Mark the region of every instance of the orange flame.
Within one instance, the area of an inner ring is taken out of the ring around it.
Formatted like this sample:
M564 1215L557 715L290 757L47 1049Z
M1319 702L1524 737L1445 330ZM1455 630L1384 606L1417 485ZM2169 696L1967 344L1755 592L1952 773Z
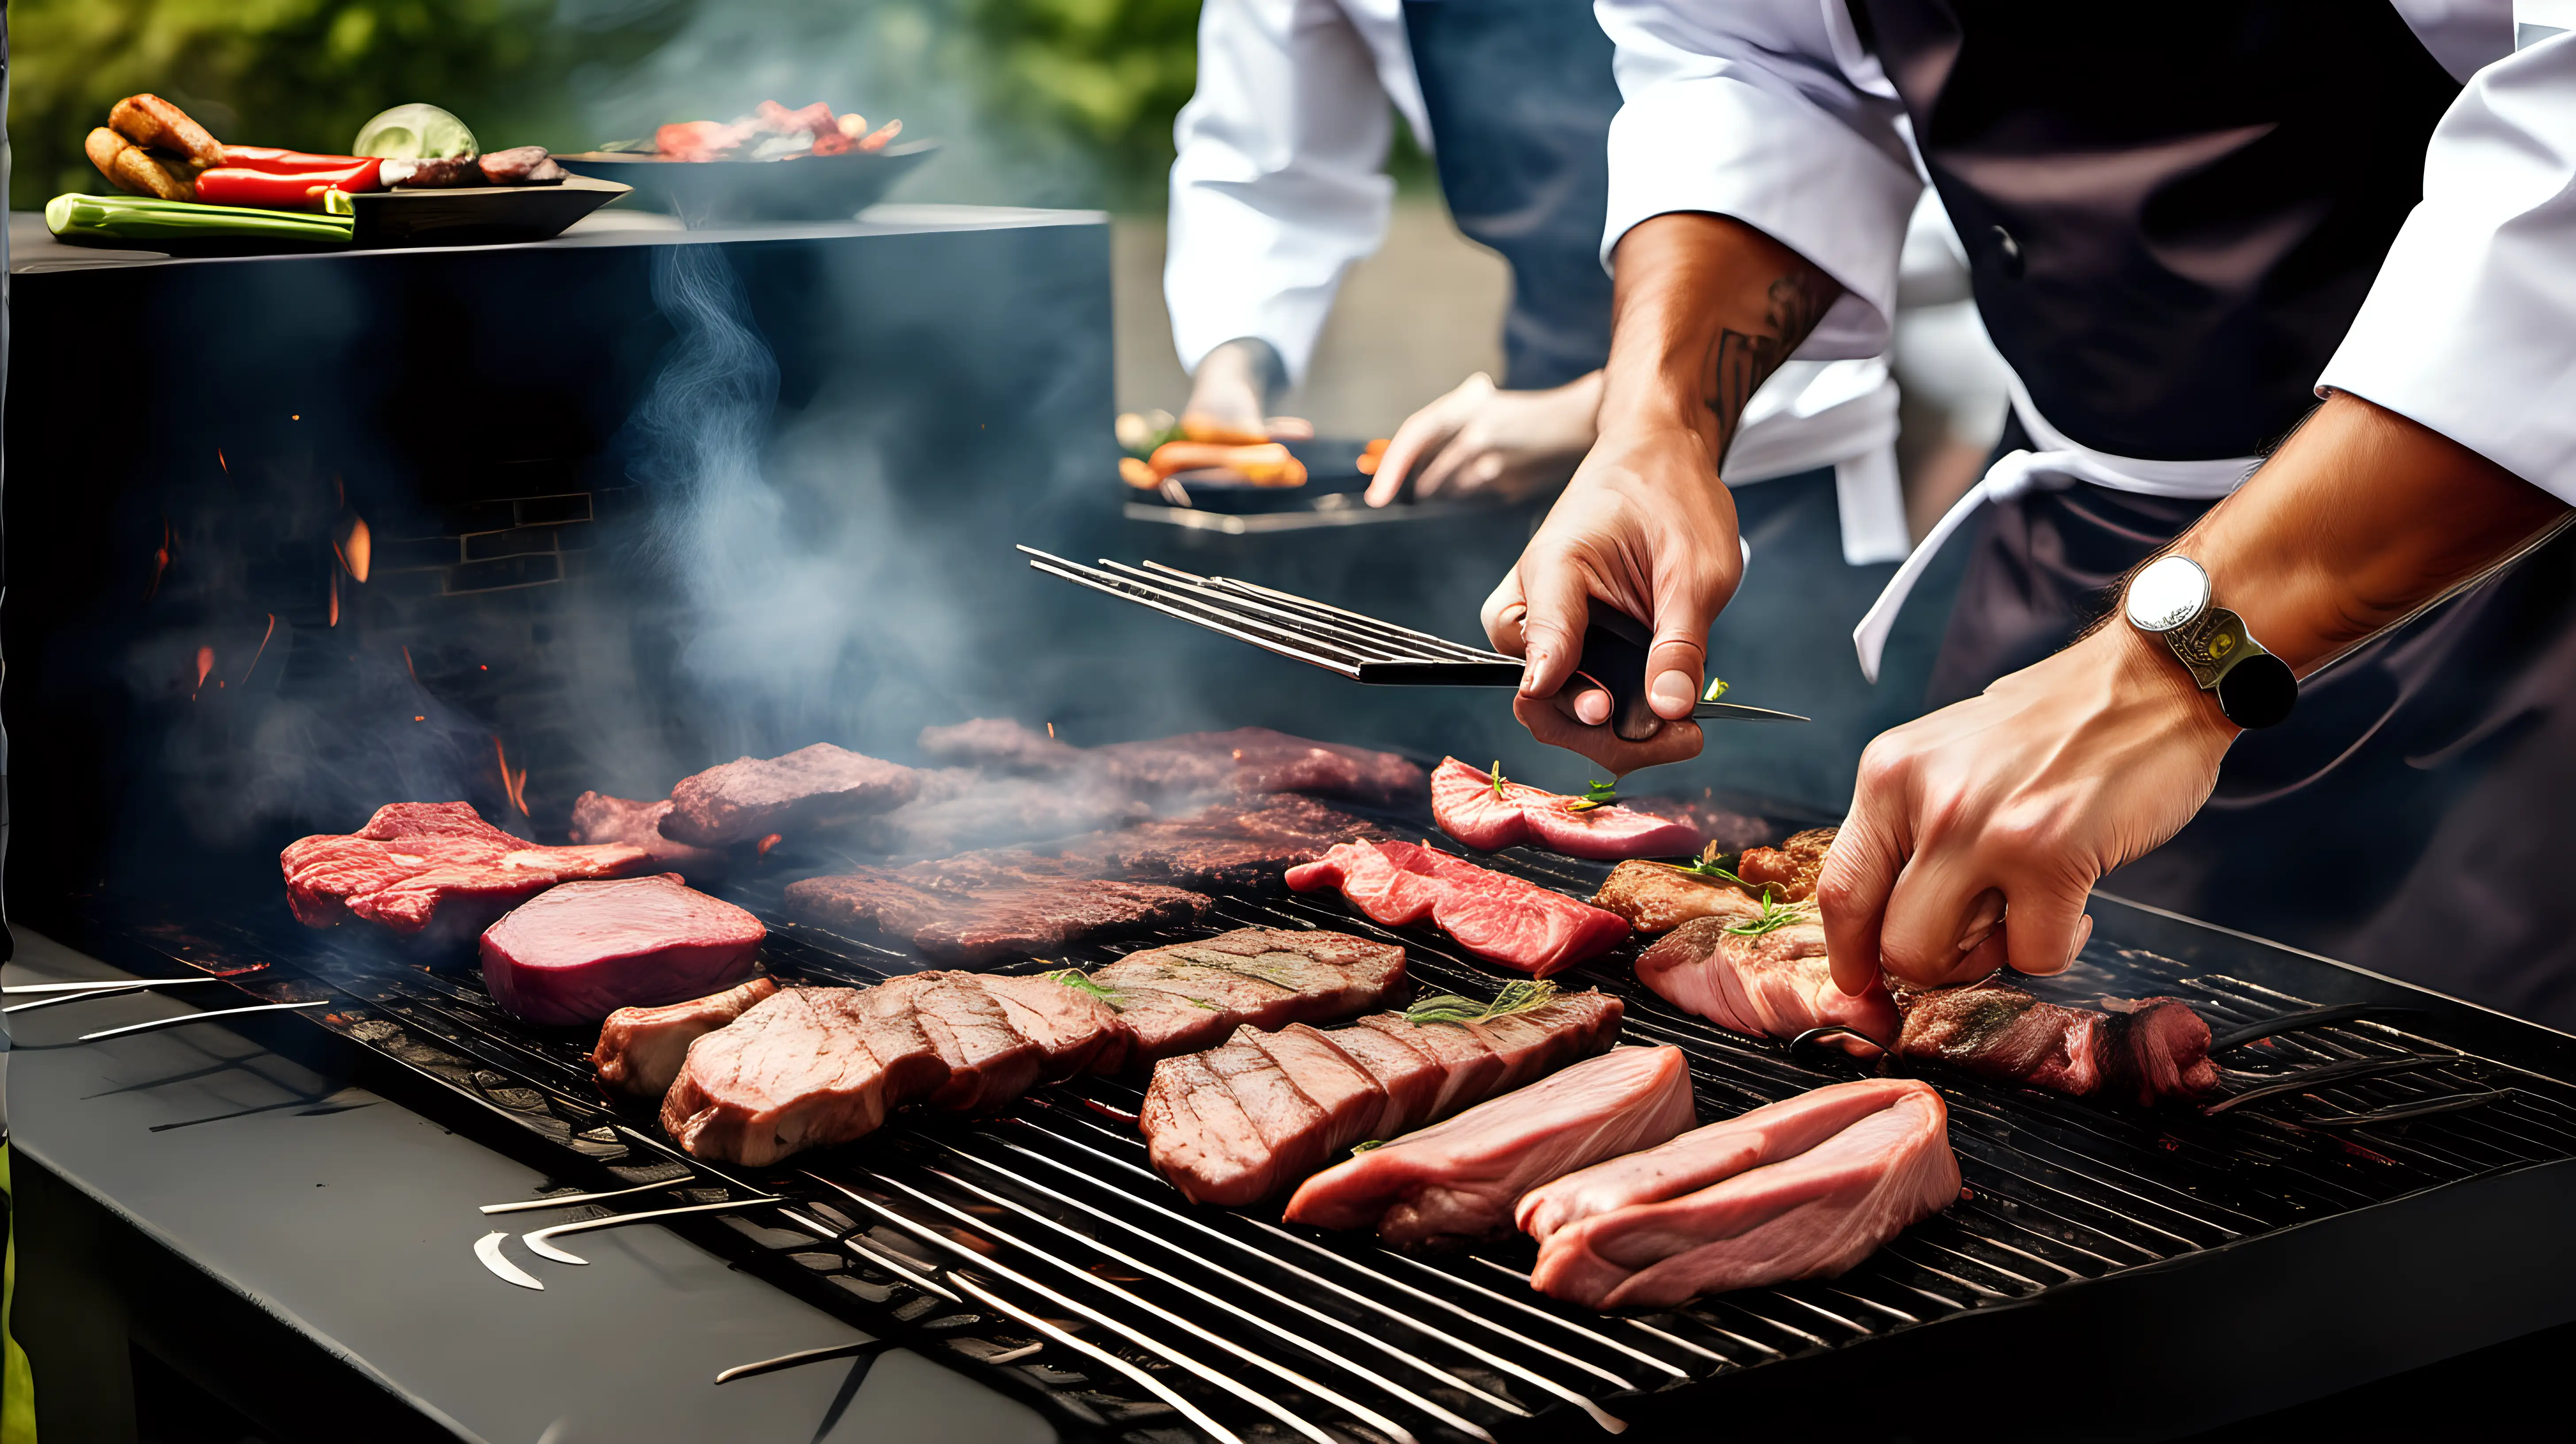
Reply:
M783 839L781 834L773 833L765 836L758 841L756 848L756 857L763 858Z
M338 574L335 570L330 576L328 612L328 626L336 627L340 619L340 604L338 582Z
M528 809L524 799L524 789L528 771L524 767L515 771L510 767L501 739L496 735L494 739L496 757L509 802L524 816L528 815Z
M267 628L251 663L246 670L242 679L246 685L257 666L269 642L273 637L275 626L275 614L267 614Z
M145 600L150 600L157 592L158 586L171 562L173 553L171 528L165 516L161 544L153 554L153 571L151 583L147 589Z
M341 559L354 579L361 584L367 583L371 561L371 532L362 518L354 518L349 532L341 549Z
M222 450L218 447L217 454L219 467L228 477L229 473L228 463Z
M201 690L214 665L215 655L211 647L202 646L196 650L196 689ZM197 693L192 690L192 701Z
M1047 734L1050 740L1055 740L1056 735L1054 726L1050 720L1046 725Z
M406 644L401 648L406 664L406 668L413 681L418 684L417 674L413 659Z

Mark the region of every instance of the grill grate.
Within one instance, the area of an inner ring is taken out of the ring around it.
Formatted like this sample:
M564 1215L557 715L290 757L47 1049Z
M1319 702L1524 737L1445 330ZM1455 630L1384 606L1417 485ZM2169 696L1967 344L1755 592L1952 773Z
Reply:
M2453 1062L2320 1089L2325 1108L2354 1111L2501 1087L2511 1094L2476 1111L2332 1132L2300 1127L2293 1097L2218 1116L2108 1110L1937 1071L1967 1196L1839 1279L1739 1292L1652 1316L1606 1317L1552 1303L1526 1287L1534 1250L1525 1238L1428 1261L1279 1227L1275 1216L1192 1207L1150 1173L1133 1117L1143 1090L1124 1079L1089 1079L1040 1091L997 1118L916 1123L782 1169L731 1174L682 1158L661 1139L646 1107L603 1104L588 1078L586 1037L531 1029L497 1013L472 971L427 967L364 935L305 932L267 899L251 909L160 904L171 920L137 926L138 902L99 908L94 949L155 955L220 972L272 964L235 982L263 1000L312 996L316 981L357 1003L309 1017L552 1144L569 1192L697 1175L699 1182L635 1206L665 1207L778 1193L790 1202L671 1224L862 1325L973 1364L1055 1409L1066 1422L1144 1441L1189 1431L1255 1444L1299 1438L1330 1444L1555 1436L1581 1415L1616 1429L1624 1400L1895 1333L2467 1179L2576 1156L2576 1087L2379 1020L2355 1020L2237 1050L2235 1087L2325 1061L2442 1054ZM1627 1001L1626 1039L1683 1048L1704 1117L1719 1117L1866 1071L1841 1055L1800 1057L1677 1011L1626 976L1634 945L1562 981L1603 987ZM2074 970L2035 986L2057 998L2165 993L2187 999L2220 1029L2314 1004L2282 962L2250 947L2233 969L2195 968L2111 940L2105 925ZM782 884L800 871L784 858L719 890L771 921L770 969L793 980L863 984L923 966L910 956L783 920ZM1380 929L1327 895L1221 899L1211 926L1325 926L1401 942L1423 988L1484 994L1508 979L1430 932ZM1589 893L1607 869L1515 848L1493 864L1565 891ZM1135 943L1051 960L1093 964Z

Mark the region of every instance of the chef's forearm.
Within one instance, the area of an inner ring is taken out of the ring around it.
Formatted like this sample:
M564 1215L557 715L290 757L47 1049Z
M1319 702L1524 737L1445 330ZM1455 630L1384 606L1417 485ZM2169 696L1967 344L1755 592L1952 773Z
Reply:
M1796 253L1742 222L1704 213L1673 213L1652 218L1628 230L1615 249L1616 319L1600 414L1601 432L1674 427L1701 434L1713 463L1730 443L1753 392L1799 346L1842 289Z
M2247 485L2182 537L2173 548L2209 570L2217 602L2242 614L2254 636L2303 675L2509 553L2564 513L2566 504L2438 432L2340 392L2318 410Z

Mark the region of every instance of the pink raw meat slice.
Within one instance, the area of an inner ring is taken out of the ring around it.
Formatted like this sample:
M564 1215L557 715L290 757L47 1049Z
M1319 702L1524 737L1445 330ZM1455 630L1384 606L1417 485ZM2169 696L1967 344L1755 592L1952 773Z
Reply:
M547 1025L595 1024L623 1007L650 1007L705 997L742 980L751 970L752 956L767 934L757 918L740 908L689 888L675 874L560 884L514 910L484 933L480 947L483 976L496 1002L516 1016Z
M1428 920L1481 957L1542 977L1602 954L1628 936L1629 924L1618 916L1541 887L1415 844L1391 841L1337 844L1316 862L1289 869L1285 879L1292 891L1312 891L1335 885L1371 919L1387 927Z
M1306 1180L1286 1206L1287 1221L1331 1229L1375 1228L1383 1241L1401 1247L1446 1241L1470 1241L1509 1230L1515 1207L1528 1190L1574 1170L1671 1139L1695 1123L1687 1060L1678 1048L1668 1047L1619 1048L1571 1066L1527 1087L1491 1099L1446 1121L1366 1152Z
M282 851L281 865L295 916L310 927L330 927L351 916L380 925L396 935L442 942L475 936L518 902L561 882L628 875L646 870L648 855L642 848L621 844L563 847L536 847L483 821L469 803L388 803L354 834L305 836Z
M1704 843L1702 832L1686 823L1621 806L1577 807L1578 799L1493 777L1451 757L1444 760L1430 778L1434 815L1443 830L1467 845L1489 851L1527 842L1568 856L1609 861L1656 856L1679 856L1697 853Z
M1908 1226L1956 1200L1961 1178L1946 1132L1946 1110L1934 1089L1914 1080L1866 1080L1822 1089L1690 1132L1663 1145L1556 1179L1523 1198L1516 1217L1541 1243L1532 1283L1549 1296L1597 1309L1670 1307L1702 1294L1844 1273Z

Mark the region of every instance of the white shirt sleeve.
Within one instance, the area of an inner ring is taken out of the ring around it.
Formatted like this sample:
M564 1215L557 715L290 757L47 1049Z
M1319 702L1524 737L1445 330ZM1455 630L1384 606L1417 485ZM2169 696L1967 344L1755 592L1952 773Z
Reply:
M1265 340L1278 351L1293 382L1302 380L1343 272L1383 243L1395 187L1382 168L1392 136L1390 101L1427 149L1430 139L1398 0L1205 0L1199 26L1197 87L1175 124L1176 158L1171 174L1165 290L1179 360L1192 373L1215 346L1243 336Z
M1903 238L1922 183L1904 131L1902 105L1856 37L1843 0L1596 0L1596 14L1617 48L1616 68L1625 104L1611 126L1605 263L1627 229L1659 214L1709 212L1739 219L1786 245L1839 282L1845 291L1795 356L1812 360L1876 356L1889 345Z
M2572 504L2576 502L2576 32L2541 37L2477 72L2438 125L2427 153L2423 200L2407 219L2354 323L2319 379L2319 391L2344 390L2431 427Z

